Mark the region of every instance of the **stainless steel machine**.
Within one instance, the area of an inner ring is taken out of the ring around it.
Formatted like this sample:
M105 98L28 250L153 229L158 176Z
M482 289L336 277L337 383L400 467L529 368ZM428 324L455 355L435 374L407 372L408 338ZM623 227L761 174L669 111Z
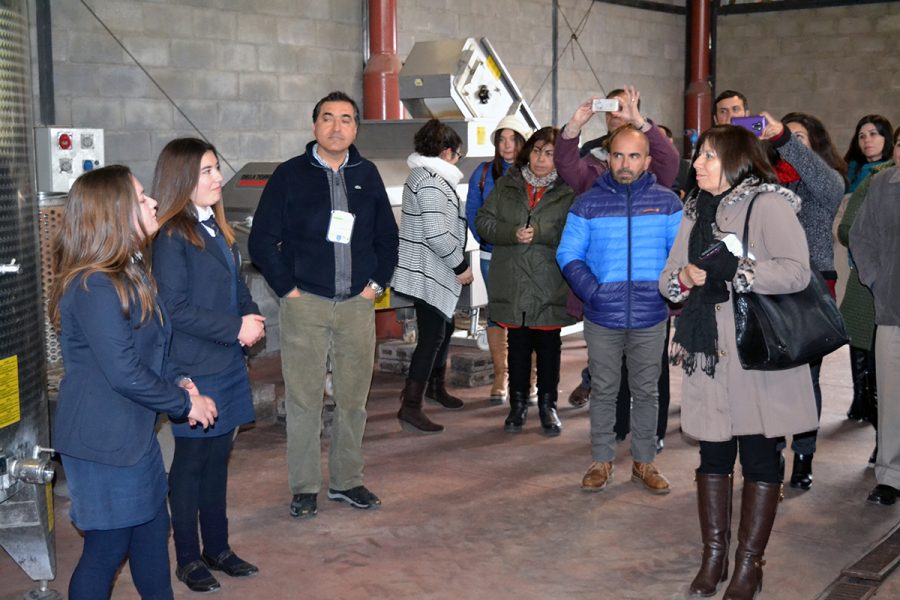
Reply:
M404 183L409 173L406 159L413 150L413 134L430 118L438 118L455 130L463 141L463 157L457 166L468 176L478 164L495 155L490 135L503 116L515 114L535 130L539 123L494 49L485 37L418 42L414 45L399 75L401 100L413 119L390 121L363 120L355 143L362 155L377 165L398 221ZM246 248L246 235L263 188L278 163L247 163L224 185L223 193L228 219L238 223L239 242ZM457 309L475 311L470 334L476 336L477 308L487 304L487 295L479 267L478 246L470 236L467 247L475 276L474 284L464 287ZM405 299L392 295L383 308L400 308L411 305ZM464 183L457 188L464 202L468 186ZM255 275L250 271L251 290L261 289L252 283ZM269 331L272 323L267 321Z
M40 587L27 598L60 598L58 594L47 588L47 582L55 578L56 565L53 508L51 485L54 470L50 465L48 406L45 366L36 201L32 186L31 114L30 47L26 1L3 0L0 5L0 109L4 116L4 126L0 130L0 546Z

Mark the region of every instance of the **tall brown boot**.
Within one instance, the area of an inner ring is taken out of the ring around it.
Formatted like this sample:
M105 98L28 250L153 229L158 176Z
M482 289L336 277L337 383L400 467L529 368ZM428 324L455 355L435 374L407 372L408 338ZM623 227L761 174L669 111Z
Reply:
M774 522L778 504L781 494L781 484L750 481L745 480L742 495L741 518L738 533L738 546L736 551L733 575L724 595L724 600L752 600L762 588L764 554Z
M493 365L494 373L494 379L490 394L490 404L501 404L507 400L507 356L508 352L507 343L507 333L505 328L501 327L487 327L487 338Z
M463 408L464 404L460 398L450 395L446 388L446 365L433 367L425 393L426 398L437 403L450 410L459 410Z
M731 535L733 475L709 474L696 472L698 508L701 533L704 547L701 566L690 586L690 594L697 596L707 597L715 595L719 584L728 578L728 553Z
M424 413L422 409L423 404L424 384L408 379L400 395L401 407L397 415L401 425L404 430L416 433L432 434L442 432L444 427L431 421Z

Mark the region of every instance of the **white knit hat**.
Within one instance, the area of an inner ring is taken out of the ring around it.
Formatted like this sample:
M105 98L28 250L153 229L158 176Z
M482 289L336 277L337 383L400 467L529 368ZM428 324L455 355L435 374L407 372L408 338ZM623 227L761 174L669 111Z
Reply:
M497 141L497 137L500 131L504 129L509 129L518 133L523 137L526 142L529 139L533 132L521 119L514 115L508 115L500 121L491 135L492 142L496 147Z

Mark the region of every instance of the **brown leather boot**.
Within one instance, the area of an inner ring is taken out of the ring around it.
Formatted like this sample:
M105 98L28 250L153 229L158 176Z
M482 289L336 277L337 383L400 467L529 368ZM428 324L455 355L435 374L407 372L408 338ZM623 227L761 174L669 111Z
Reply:
M449 394L446 388L446 383L445 379L446 373L446 365L433 367L425 394L426 398L437 403L450 410L459 410L463 408L464 404L462 400Z
M697 472L696 476L699 519L704 548L700 569L690 585L690 594L697 596L707 597L715 595L719 584L728 578L728 553L731 535L733 475L709 474Z
M733 575L724 595L724 600L752 600L762 588L764 553L773 526L782 487L781 483L770 483L749 481L745 480L742 495L741 518L738 533L738 546L736 551Z
M442 432L444 427L431 421L422 410L423 403L424 385L407 378L406 384L400 395L401 407L397 415L402 428L406 431L417 433L432 434Z
M505 328L501 327L487 327L487 338L493 365L494 373L494 379L490 394L490 404L501 404L506 401L508 380L507 371L507 356L508 352L507 341L507 333Z

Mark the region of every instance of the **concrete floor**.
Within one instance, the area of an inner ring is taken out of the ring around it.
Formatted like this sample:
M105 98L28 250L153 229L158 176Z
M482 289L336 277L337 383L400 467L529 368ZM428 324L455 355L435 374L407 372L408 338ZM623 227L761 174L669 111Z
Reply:
M666 448L657 463L673 484L672 494L654 497L629 480L629 443L619 444L615 479L607 493L582 493L579 481L590 462L587 410L570 408L564 401L587 357L582 339L564 342L561 411L564 433L554 440L540 436L535 413L521 436L502 432L506 409L487 404L487 388L456 390L467 402L465 410L452 412L430 407L428 412L448 429L438 436L417 436L401 432L395 417L402 377L376 374L369 404L369 423L365 438L366 484L384 500L381 510L362 512L320 497L318 518L302 521L289 517L284 428L277 424L261 425L238 436L231 466L229 498L232 547L242 556L261 567L260 576L249 580L220 579L223 587L215 596L224 599L340 598L510 598L683 599L701 554L692 475L698 461L697 448L679 434L680 372L672 370L673 395ZM874 483L873 471L864 466L875 442L872 427L844 420L851 392L846 348L827 358L822 373L824 404L813 490L800 494L787 489L766 555L764 598L812 599L897 523L900 507L869 506L864 498ZM81 548L80 538L67 519L68 500L56 501L58 576L52 587L64 593ZM0 557L0 598L18 598L33 585L11 560ZM137 598L127 567L118 579L112 599L127 600ZM877 597L900 598L900 582L895 575L883 584ZM173 582L176 599L193 597L180 582Z

